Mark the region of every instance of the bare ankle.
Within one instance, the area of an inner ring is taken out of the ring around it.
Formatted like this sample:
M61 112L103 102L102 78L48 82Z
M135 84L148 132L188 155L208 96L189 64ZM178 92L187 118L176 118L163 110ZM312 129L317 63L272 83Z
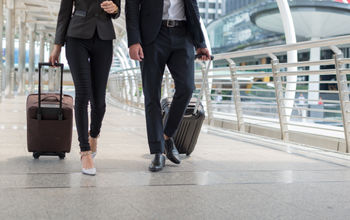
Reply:
M87 151L81 151L80 154L82 158L85 157L86 157L90 156L92 152L91 151L91 150Z

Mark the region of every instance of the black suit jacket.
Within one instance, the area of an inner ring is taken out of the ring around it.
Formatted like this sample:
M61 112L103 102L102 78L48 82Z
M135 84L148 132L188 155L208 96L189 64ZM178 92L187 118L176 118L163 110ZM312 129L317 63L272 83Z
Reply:
M129 47L134 44L139 43L146 45L152 43L156 38L160 30L162 21L163 13L164 0L126 0L125 12L126 14L126 23L128 39L128 43ZM185 12L187 23L187 27L191 34L193 39L194 46L197 48L206 48L205 40L200 24L200 17L198 7L197 0L184 0Z
M98 32L99 36L102 40L110 40L115 39L115 35L114 28L112 23L111 18L118 18L120 15L120 0L111 0L119 7L118 13L114 14L109 14L104 11L100 6L99 0L61 0L60 10L59 11L56 32L55 40L55 44L63 45L66 40L66 36L84 39L88 39L92 38L96 28ZM72 13L73 7L74 4L74 10Z

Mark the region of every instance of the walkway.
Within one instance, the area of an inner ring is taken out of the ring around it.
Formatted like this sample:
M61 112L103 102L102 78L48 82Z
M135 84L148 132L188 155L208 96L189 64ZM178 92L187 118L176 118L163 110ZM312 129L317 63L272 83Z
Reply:
M204 129L196 149L192 156L184 159L180 167L167 162L167 166L162 173L150 173L147 169L150 159L147 146L144 119L142 115L109 105L99 145L99 151L96 161L98 175L94 177L81 176L75 129L72 151L64 161L54 157L42 157L35 161L26 149L25 97L18 97L10 100L4 100L0 105L0 219L159 219L333 219L348 219L350 211L350 157L281 144L277 142L226 132L221 132Z

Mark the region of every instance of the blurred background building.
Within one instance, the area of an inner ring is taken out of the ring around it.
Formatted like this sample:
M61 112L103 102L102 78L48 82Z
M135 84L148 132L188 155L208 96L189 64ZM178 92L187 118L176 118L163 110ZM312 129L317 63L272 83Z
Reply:
M212 50L214 54L243 50L264 48L269 46L282 45L286 43L282 21L278 6L275 0L226 0L225 5L225 15L216 19L207 25L207 29ZM348 22L350 18L350 0L288 0L290 7L296 32L297 42L322 39L346 35L350 34L350 23ZM309 85L299 85L297 89L302 89L309 92L297 94L312 100L318 100L322 99L333 100L339 100L338 94L333 93L327 93L321 91L337 91L336 79L335 75L311 75L307 76L298 76L298 81L310 82ZM309 61L315 61L333 59L333 51L329 48L313 48L310 50L298 50L298 62ZM235 59L236 65L242 66L251 65L267 64L271 63L271 59L259 56L243 57ZM255 89L259 87L253 83L261 81L270 82L273 80L269 77L253 78L246 86L246 89ZM322 65L318 66L303 67L298 69L319 71L317 70L334 69L334 65ZM350 45L342 45L341 49L345 57L350 57ZM223 67L229 65L226 61L222 60L214 63L214 67ZM280 62L287 63L287 54L276 54ZM309 101L310 108L318 107L316 101ZM270 85L265 88L273 89L273 85ZM326 117L323 115L317 115L317 117ZM318 90L322 92L313 92ZM333 107L338 109L338 106Z
M225 5L225 14L228 14L234 11L244 7L253 3L257 2L259 0L226 0Z
M280 45L285 43L283 27L277 4L274 0L225 0L224 15L210 22L207 26L210 42L214 53L218 53L238 50L264 47L274 45ZM345 35L350 33L350 23L346 22L350 17L350 6L348 0L290 0L289 2L295 26L298 42L303 41ZM308 55L301 55L300 59L307 59Z
M225 7L225 0L198 0L199 11L202 19L203 19L204 23L207 24L217 19L223 15L224 15Z

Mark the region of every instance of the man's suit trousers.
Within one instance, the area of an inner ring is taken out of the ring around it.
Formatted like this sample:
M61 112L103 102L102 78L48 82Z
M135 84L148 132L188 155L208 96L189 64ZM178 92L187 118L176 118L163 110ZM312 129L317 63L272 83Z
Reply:
M160 153L164 152L164 139L163 134L172 137L176 131L181 121L187 106L192 96L194 88L194 46L192 38L190 34L185 27L168 27L162 26L160 31L156 39L153 43L143 46L144 58L141 63L142 79L145 102L145 109L148 141L151 154ZM168 119L163 127L160 102L161 96L161 88L164 70L167 64L175 83L175 92L170 110Z

